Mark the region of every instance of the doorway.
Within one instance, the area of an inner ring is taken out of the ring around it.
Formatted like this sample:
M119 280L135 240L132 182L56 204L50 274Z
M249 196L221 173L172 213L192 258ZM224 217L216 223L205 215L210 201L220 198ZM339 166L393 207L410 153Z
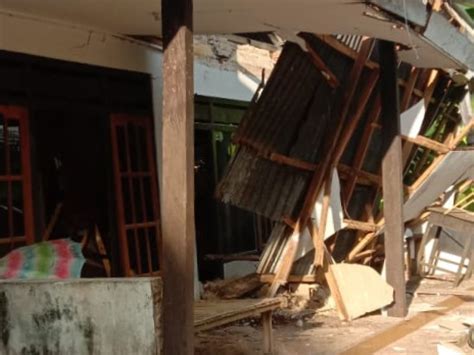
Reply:
M24 114L24 119L0 113L0 179L0 230L0 239L3 234L9 239L4 243L0 240L0 257L17 246L41 241L48 230L51 238L81 238L86 230L99 231L112 265L112 275L118 276L134 274L150 273L158 269L158 249L158 243L150 244L150 253L155 256L149 258L146 244L137 252L147 267L151 261L153 268L138 267L136 252L130 245L126 251L130 261L130 267L125 266L121 240L122 230L132 228L129 224L119 223L118 200L122 200L127 212L131 206L126 198L136 197L140 187L140 179L131 179L133 185L138 183L139 188L127 196L124 189L116 189L115 184L121 182L114 168L113 158L118 152L112 148L112 124L117 113L128 116L132 125L136 121L141 128L146 116L147 148L151 154L146 156L149 172L155 170L152 109L151 78L147 74L110 69L8 52L0 50L0 75L3 79L0 85L0 107L18 107ZM11 154L26 155L21 166L25 172L31 171L30 176L2 170L5 158ZM144 184L144 204L152 206L158 201L158 188L149 188L148 180ZM159 226L157 214L153 214L155 224L144 229L139 223L151 223L147 220L135 220L133 226L139 235L150 233L150 228ZM82 276L104 276L94 272ZM132 170L133 174L142 174L147 172ZM28 148L20 142L28 139ZM17 229L18 220L25 220ZM24 186L29 186L30 190L25 192ZM144 178L156 180L156 176ZM26 223L26 216L31 219ZM1 223L6 218L7 223Z

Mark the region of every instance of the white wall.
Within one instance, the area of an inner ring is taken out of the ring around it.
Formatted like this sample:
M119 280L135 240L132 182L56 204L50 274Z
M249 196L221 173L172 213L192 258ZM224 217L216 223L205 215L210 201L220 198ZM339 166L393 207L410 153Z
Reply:
M147 73L151 75L153 82L153 98L157 143L161 142L162 76L162 52L158 47L145 43L129 39L122 36L74 24L66 23L55 20L14 13L0 9L0 49L10 51L69 61L118 69ZM258 85L256 79L241 72L224 70L195 62L195 93L199 95L249 101ZM161 170L161 145L157 144L159 166Z
M161 353L162 333L161 321L162 301L162 283L160 278L142 278L47 280L0 281L0 354L122 354L143 354L156 355Z

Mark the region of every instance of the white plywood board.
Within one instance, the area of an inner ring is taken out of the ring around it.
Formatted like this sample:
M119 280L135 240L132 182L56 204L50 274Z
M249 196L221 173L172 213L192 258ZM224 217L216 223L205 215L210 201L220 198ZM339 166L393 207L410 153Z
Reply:
M401 134L412 138L416 138L421 128L422 123L425 116L426 110L424 99L421 99L420 101L401 114L400 116Z
M467 178L474 178L474 151L453 151L446 154L445 158L426 180L421 185L408 200L404 205L403 209L404 213L404 222L417 217L426 207L430 205L444 192L451 186L457 182Z
M471 100L471 96L469 91L468 90L464 98L459 105L459 109L463 123L466 125L473 119L472 105Z
M326 227L324 238L325 239L329 238L337 232L345 227L343 210L341 200L341 192L340 183L338 175L337 170L334 170L332 175L331 186L330 204L329 205ZM323 205L324 191L321 191L319 195L312 213L313 224L314 223L319 226L321 218Z
M393 302L393 288L385 282L381 275L369 266L354 264L335 264L330 266L339 290L344 305L350 319L354 319L363 315L385 307Z
M343 210L340 195L341 194L340 181L336 170L333 171L331 183L331 194L324 239L326 240L337 232L345 227ZM297 260L306 255L306 254L314 249L314 244L308 228L305 228L302 234L301 234L295 259ZM318 197L311 215L314 225L318 226L321 218L322 211L323 197L323 190Z

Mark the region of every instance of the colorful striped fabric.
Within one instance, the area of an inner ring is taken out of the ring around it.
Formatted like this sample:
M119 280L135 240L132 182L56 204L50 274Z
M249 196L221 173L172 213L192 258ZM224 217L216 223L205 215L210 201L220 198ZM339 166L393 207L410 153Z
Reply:
M4 257L0 259L0 279L56 279L79 278L85 261L84 257L81 250L81 245L69 239L61 239L44 242L22 247L14 250Z

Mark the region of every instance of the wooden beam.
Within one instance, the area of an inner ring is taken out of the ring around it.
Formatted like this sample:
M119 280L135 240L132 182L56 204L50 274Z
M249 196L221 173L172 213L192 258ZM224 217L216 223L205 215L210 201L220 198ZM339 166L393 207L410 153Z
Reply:
M367 232L375 232L378 230L378 226L376 224L367 222L358 221L354 220L344 219L345 229L354 230L364 231Z
M404 253L403 236L404 232L403 211L402 150L400 132L399 88L397 82L397 56L394 42L381 41L380 45L381 67L381 90L382 112L381 116L382 132L386 152L382 162L382 171L384 206L385 230L386 277L388 282L394 289L394 303L388 310L389 316L403 317L407 314L406 291L404 272Z
M359 53L341 42L335 37L331 35L318 35L317 37L322 41L336 50L341 53L355 60L359 57ZM364 65L370 69L375 69L379 68L379 63L369 60L367 60Z
M268 150L263 148L260 144L249 139L242 137L237 137L239 138L234 138L233 142L240 145L244 146L254 151L257 156L261 158L265 159L284 165L302 170L314 172L317 169L318 165L299 159L278 153L274 152L268 152Z
M314 172L317 168L317 164L315 164L298 159L287 156L277 153L271 153L269 157L269 161L270 160L277 163L302 170L308 171L312 171Z
M401 111L405 111L406 110L410 107L410 103L412 98L413 91L418 78L421 71L421 69L413 67L412 66L410 76L404 88L404 92L403 97L401 101Z
M369 75L369 77L364 84L358 100L356 108L354 113L350 113L350 119L347 119L345 123L347 123L344 128L342 135L338 140L333 159L334 161L334 166L337 166L360 120L365 110L379 77L379 70L372 70ZM367 39L363 43L361 49L361 57L367 59L370 55L371 49L372 51L374 41ZM364 60L357 60L354 65L356 71L359 70L357 79L361 79L361 69L357 68L364 65ZM350 92L349 100L352 101L355 92ZM354 85L351 89L355 90L358 85ZM345 115L349 114L347 111Z
M287 281L289 283L312 283L323 282L322 278L315 274L316 275L289 275ZM275 276L274 274L261 274L260 277L260 281L263 283L268 283L270 284L274 282Z
M437 157L433 160L433 161L428 167L417 179L409 188L410 192L411 197L414 193L423 183L440 164L441 164L445 157L445 155L441 155Z
M472 233L474 226L474 215L470 213L460 210L450 211L446 209L442 208L430 208L429 210L431 213L429 217L429 222L437 226L450 229L458 232L462 235L467 239L472 238Z
M339 315L340 319L345 320L349 320L350 318L349 314L344 303L340 289L333 271L332 265L334 264L331 256L324 246L325 255L327 263L325 270L325 277L329 287L331 294L336 306L336 309Z
M308 42L306 42L306 48L310 57L312 61L316 67L327 80L329 84L332 88L336 88L341 84L336 76L326 64L323 60L314 49L310 46Z
M406 141L425 148L436 152L442 154L444 154L450 151L450 147L444 144L439 142L420 135L414 138L403 135L402 138Z
M380 115L381 107L380 94L377 94L374 99L374 100L369 116L368 123L365 128L352 165L356 172L361 170L363 166L367 152L371 143L372 137L374 130L374 125L377 121ZM343 197L347 204L349 204L358 181L358 175L354 176L351 176L348 181L345 185L344 190Z
M354 261L357 255L358 255L374 240L377 235L375 232L371 232L367 234L354 246L354 247L349 253L347 257L347 261L350 262Z
M195 235L194 216L194 112L193 60L192 15L193 11L192 0L162 0L162 28L164 48L163 71L162 169L163 174L162 191L163 271L164 290L163 309L164 321L163 326L164 354L194 354L194 324L193 320Z

